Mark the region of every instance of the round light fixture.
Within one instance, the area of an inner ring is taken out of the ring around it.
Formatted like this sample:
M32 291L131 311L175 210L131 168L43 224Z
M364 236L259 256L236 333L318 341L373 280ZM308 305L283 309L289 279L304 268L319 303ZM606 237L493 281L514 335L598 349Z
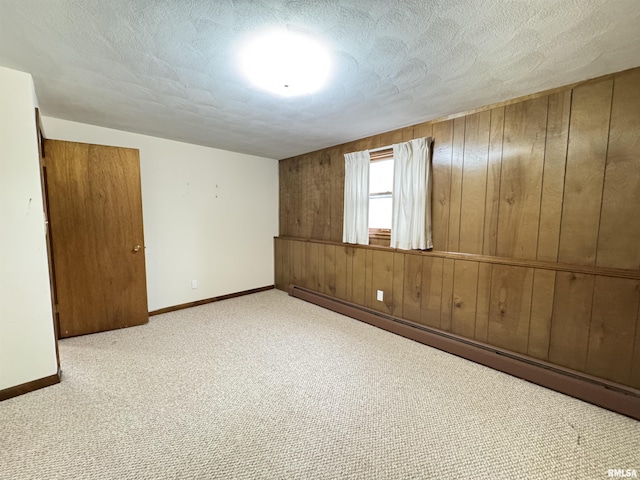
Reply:
M240 68L255 86L270 92L284 96L294 96L310 94L318 91L323 87L329 76L331 64L329 56L325 49L317 42L303 35L286 31L276 31L254 37L245 44L240 53Z

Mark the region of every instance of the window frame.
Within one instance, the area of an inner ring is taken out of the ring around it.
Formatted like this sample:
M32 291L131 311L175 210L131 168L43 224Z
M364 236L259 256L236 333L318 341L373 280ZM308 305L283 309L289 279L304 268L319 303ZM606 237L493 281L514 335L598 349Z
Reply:
M370 244L372 244L371 240L374 240L376 245L385 244L390 247L391 229L377 228L371 228L370 226L369 231ZM393 148L389 147L375 152L370 152L370 162L373 163L381 161L394 160L393 152ZM393 197L393 191L389 192L369 192L369 200L375 196L389 196Z

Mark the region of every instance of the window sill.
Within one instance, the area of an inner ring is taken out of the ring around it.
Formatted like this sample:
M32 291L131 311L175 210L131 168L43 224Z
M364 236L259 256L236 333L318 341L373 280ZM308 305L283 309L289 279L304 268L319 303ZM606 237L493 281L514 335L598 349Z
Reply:
M391 233L389 229L369 229L369 243L370 245L390 247L390 239Z

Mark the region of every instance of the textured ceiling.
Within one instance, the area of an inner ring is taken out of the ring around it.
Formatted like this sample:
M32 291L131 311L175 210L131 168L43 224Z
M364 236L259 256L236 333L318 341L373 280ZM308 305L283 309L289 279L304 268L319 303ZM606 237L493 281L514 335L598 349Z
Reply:
M492 103L640 65L640 2L636 0L409 0L405 1L275 0L0 0L0 65L32 73L43 115L61 118L273 158L283 158ZM273 27L306 33L328 45L335 66L327 89L308 97L281 98L253 89L238 72L234 60L239 44L253 32Z

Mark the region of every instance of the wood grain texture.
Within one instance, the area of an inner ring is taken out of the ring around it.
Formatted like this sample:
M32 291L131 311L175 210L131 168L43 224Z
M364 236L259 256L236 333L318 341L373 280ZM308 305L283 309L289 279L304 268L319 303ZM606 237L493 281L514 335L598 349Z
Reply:
M389 307L393 315L399 317L403 317L403 305L404 283L404 275L405 261L404 263L405 254L401 252L395 252L393 260L394 261L393 272L392 295L393 293L392 302Z
M301 197L301 188L302 184L300 174L300 159L297 157L286 161L287 177L289 182L288 189L291 197L288 207L287 229L291 236L298 237L300 236L300 219Z
M452 318L454 281L455 269L455 260L443 259L442 270L443 273L442 278L441 304L440 323L440 328L446 331L451 331Z
M346 267L346 293L345 297L348 301L352 301L353 297L353 286L354 282L353 277L353 258L355 254L355 248L349 245L345 250L347 256Z
M283 264L286 268L287 259L289 264L288 277L288 285L295 284L295 280L294 267L295 263L294 252L295 251L294 246L294 241L288 241L288 255L285 254L283 260ZM287 272L285 269L285 275Z
M325 265L324 270L325 279L324 284L324 293L332 296L336 296L336 248L341 248L333 245L324 245L324 261Z
M558 261L569 263L594 265L596 260L596 252L600 218L602 194L608 138L613 84L613 80L582 86L573 91L563 208Z
M293 273L292 250L292 241L281 239L277 239L280 241L282 252L282 288L286 291L289 285L293 284Z
M274 265L275 283L275 287L282 290L285 290L285 287L283 283L283 250L282 245L283 241L278 238L274 238Z
M393 314L394 305L393 284L394 260L394 252L374 251L372 259L373 260L372 271L372 290L370 294L373 309L386 313ZM383 302L376 300L376 294L377 290L382 290L384 294Z
M376 246L390 247L390 236L388 235L374 234L370 234L369 237L369 245Z
M297 188L298 186L298 178L293 174L294 168L295 158L291 158L286 160L282 160L278 163L283 166L281 171L283 176L279 180L279 190L285 190L286 194L283 198L288 203L279 205L280 215L286 215L285 221L282 223L285 233L284 235L281 231L281 235L294 237L297 236L297 232L294 228L295 222L295 211L299 200Z
M318 200L318 196L319 192L316 191L314 178L317 174L314 162L316 155L312 154L301 155L300 162L300 168L299 173L301 181L300 204L300 215L299 236L303 238L311 238L313 224L316 213L315 205Z
M370 309L351 303L341 302L300 287L296 287L291 290L292 296L366 323L386 331L424 344L437 349L551 389L567 394L640 421L640 391L629 387L558 367L551 367L545 362L541 362L524 355L497 348L487 349L486 346L473 341L467 341L458 336L454 337L439 331L410 324L392 317L382 316Z
M390 132L386 132L376 136L377 140L377 144L372 148L377 148L381 147L395 144L403 142L403 136L404 132L402 128L398 130L395 130Z
M369 307L371 308L375 299L375 293L373 293L373 251L369 250L365 252L365 306Z
M393 270L386 281L392 290L392 303L383 308L426 325L461 331L472 316L455 310L454 300L463 287L467 298L472 288L458 262L477 263L474 338L492 344L501 344L548 362L621 378L605 360L606 354L589 356L592 347L610 348L608 324L617 325L607 315L592 325L604 325L601 339L590 337L592 297L605 299L617 279L640 281L640 217L635 210L640 203L640 99L640 68L481 109L452 119L431 121L280 161L280 227L291 244L276 253L283 270L280 284L294 277L297 241L324 242L324 262L320 258L317 269L324 291L341 298L373 306L379 268L374 269L375 246L348 246L341 244L344 184L344 154L428 135L434 137L432 215L434 250L426 253L383 250L393 255ZM508 284L509 311L523 310L522 323L497 323L500 299L500 280L505 272L532 271ZM638 384L640 372L640 342L637 325L632 341L621 342L621 356L630 359L628 382ZM314 279L315 266L305 266L302 280ZM306 186L312 193L301 196ZM611 282L594 279L607 276ZM299 236L307 230L311 238Z
M439 251L431 250L426 251L414 250L405 251L397 250L406 254L429 256L446 259L456 260L473 261L498 265L517 266L529 268L537 268L565 272L569 272L631 279L640 280L640 271L636 270L620 269L605 267L566 264L562 263L512 258L454 252ZM357 248L361 248L367 250L372 250L397 251L391 248L368 245L358 245ZM290 240L308 242L326 242L318 240L283 237ZM331 242L327 241L326 243L341 247L346 245L340 242Z
M380 135L360 139L350 143L351 148L345 148L343 153L348 153L358 151L370 150L376 148L383 146L381 142Z
M595 276L562 272L557 272L549 352L549 361L556 364L580 371L585 371L587 354L592 302Z
M288 228L288 224L289 210L291 202L291 195L289 191L292 182L289 179L287 172L287 163L283 161L278 162L279 188L278 192L279 196L279 236L286 236L290 235Z
M283 253L283 265L284 273L286 280L286 287L295 283L294 276L294 250L293 241L289 240L282 244L285 247L285 251Z
M344 157L340 148L335 147L330 149L331 163L331 205L330 209L331 215L330 223L331 232L330 239L334 241L341 242L343 233L344 191Z
M353 275L352 297L352 301L360 305L365 305L367 293L366 288L366 250L354 248L353 250L352 263Z
M497 247L498 216L499 210L502 160L502 150L504 135L504 107L491 110L489 147L487 172L485 210L484 228L483 251L484 255L495 255Z
M463 117L454 120L453 125L452 159L451 168L450 205L449 218L448 251L459 251L462 191L465 131L466 125L466 119Z
M464 252L482 254L484 245L484 229L487 188L487 174L491 111L470 115L466 119L462 183L459 250Z
M548 99L543 97L518 104L508 106L505 110L504 142L503 146L497 245L496 254L500 256L531 259L536 257L539 221L540 203Z
M308 243L305 245L306 255L305 265L307 266L306 287L317 292L322 292L322 284L320 280L320 268L319 249L320 245L316 243Z
M492 272L493 268L491 264L479 263L478 276L478 283L476 309L476 314L474 338L481 342L487 342L488 334L488 328L490 309L492 277Z
M410 255L404 255L404 267L403 298L403 318L420 323L421 310L422 286L423 260L420 256Z
M317 246L318 254L318 285L317 292L323 293L325 289L325 261L324 257L325 253L325 249L323 244L314 244Z
M435 250L448 251L448 242L450 207L451 175L451 167L453 148L453 121L448 121L433 126L434 143L432 159L432 239Z
M477 261L487 257L444 258L425 252L406 252L360 246L335 245L319 241L276 239L282 251L281 274L285 280L287 263L300 252L310 266L302 269L305 283L314 277L314 249L318 247L318 276L325 279L319 287L333 297L346 297L347 265L351 263L351 301L359 305L376 303L379 311L444 330L499 347L632 386L637 379L638 312L640 308L640 279L592 275L542 268ZM384 291L384 302L376 302L375 295L377 288ZM337 278L342 278L343 287L331 288ZM336 268L336 251L341 260L343 267ZM402 304L402 315L397 308L397 304Z
M422 257L422 294L420 323L437 328L441 328L441 318L443 279L443 259L430 257Z
M320 225L321 232L320 233L322 239L330 240L331 236L331 207L332 199L331 195L332 185L332 164L331 166L332 158L330 152L326 151L320 152L321 158L321 181L319 184L321 199L319 207L318 218Z
M347 300L347 262L353 258L347 255L347 251L349 247L344 246L335 248L335 297Z
M308 261L308 245L306 241L300 245L300 262L299 260L300 267L298 280L297 284L306 287L304 288L309 288L309 275L311 267L310 263Z
M61 337L80 335L147 323L148 317L139 159L138 150L50 140L45 143L51 238L52 242Z
M633 359L633 354L640 301L640 281L602 277L596 276L591 319L586 369L587 373L612 380L624 384L630 384Z
M311 182L313 194L311 198L312 218L310 238L316 238L322 240L328 240L331 228L330 207L331 189L331 180L329 171L331 167L331 157L327 151L321 151L311 157L312 166L310 170L312 177Z
M474 338L475 334L476 307L478 284L478 277L479 265L477 262L455 261L454 268L454 285L452 303L452 311L451 332L469 338Z
M302 252L304 247L304 243L298 242L293 242L292 247L292 278L293 284L299 285L303 285L304 281L303 277L302 262L303 257Z
M488 330L488 342L493 345L499 346L520 353L527 353L530 318L531 298L533 279L533 269L519 267L499 266L493 266L490 311Z
M599 232L597 255L597 265L617 268L640 269L640 215L638 211L640 198L640 69L629 74L615 78L614 85L602 205L602 214Z
M419 124L413 127L408 127L404 129L406 132L403 136L403 141L407 141L416 138L420 138L433 137L433 124L429 122L424 122L426 123ZM408 133L411 132L411 134Z
M546 132L546 140L543 175L541 200L539 232L536 259L557 262L558 254L563 198L571 102L571 91L566 91L549 96L549 105Z
M547 361L548 359L551 323L553 311L553 307L555 283L555 271L549 270L535 269L534 274L531 307L531 317L529 331L529 337L527 354L533 357Z

